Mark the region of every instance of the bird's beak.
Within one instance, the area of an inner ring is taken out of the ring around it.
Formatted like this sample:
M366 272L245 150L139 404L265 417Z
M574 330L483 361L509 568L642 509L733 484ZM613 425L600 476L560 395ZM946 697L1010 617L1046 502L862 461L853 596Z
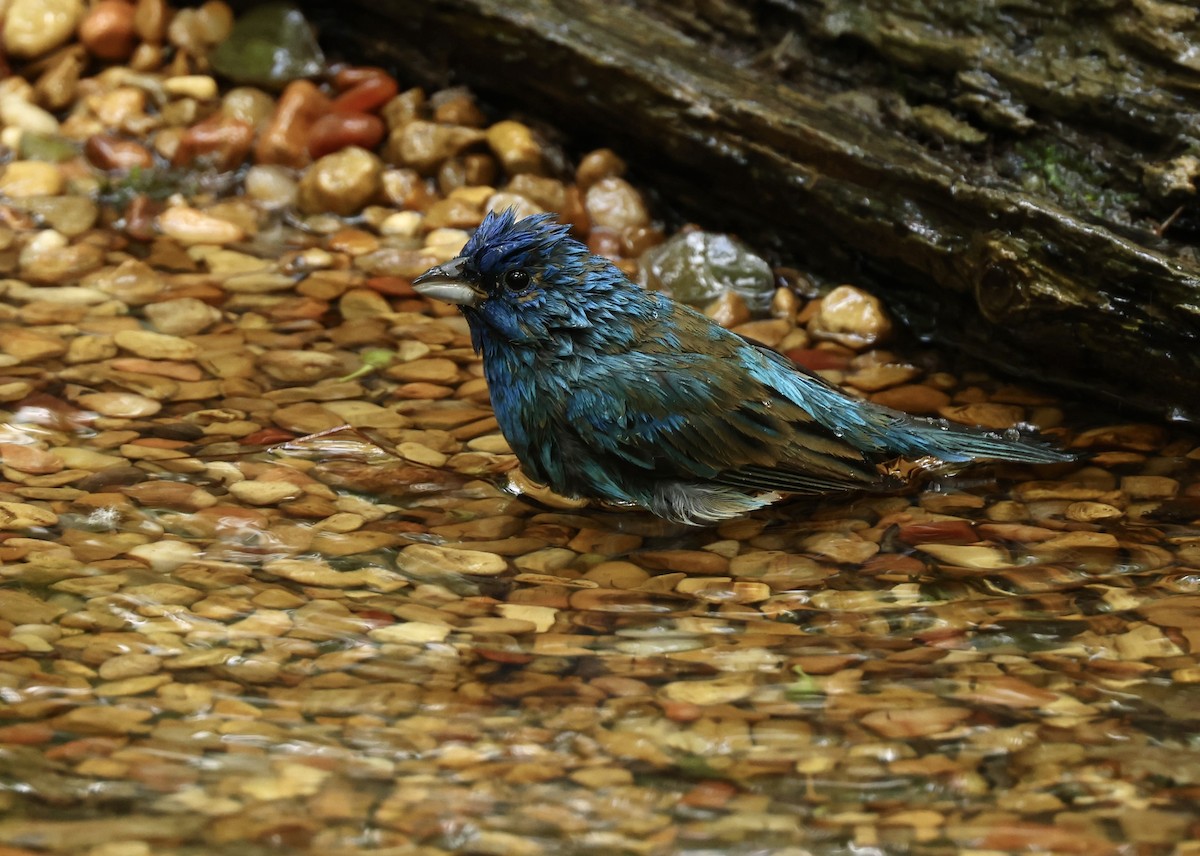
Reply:
M434 267L419 276L412 281L415 290L424 296L463 306L474 306L486 296L463 277L464 259L455 259L442 265Z

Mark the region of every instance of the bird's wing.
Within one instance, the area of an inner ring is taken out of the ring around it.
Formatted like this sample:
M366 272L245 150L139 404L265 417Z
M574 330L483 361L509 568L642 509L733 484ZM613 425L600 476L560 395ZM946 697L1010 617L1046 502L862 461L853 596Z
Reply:
M704 480L749 490L779 490L797 493L824 493L864 487L879 482L878 473L855 448L837 438L794 402L788 401L767 385L750 378L736 360L711 355L663 350L593 356L583 364L567 405L566 422L586 448L602 450L619 463L651 472L657 477Z

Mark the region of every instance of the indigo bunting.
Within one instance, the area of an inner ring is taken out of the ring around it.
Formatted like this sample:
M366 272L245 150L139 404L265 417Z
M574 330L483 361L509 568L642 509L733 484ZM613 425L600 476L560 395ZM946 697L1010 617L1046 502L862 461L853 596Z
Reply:
M563 495L638 505L672 521L702 525L741 515L791 494L815 495L891 487L883 462L896 457L932 457L946 464L984 459L1034 463L1066 462L1074 456L1047 446L1019 441L1014 432L1000 434L912 416L848 396L779 353L726 330L685 305L636 285L606 259L592 254L548 214L519 219L509 210L488 215L457 257L412 281L418 293L458 305L467 321L475 350L480 353L497 421L527 475Z

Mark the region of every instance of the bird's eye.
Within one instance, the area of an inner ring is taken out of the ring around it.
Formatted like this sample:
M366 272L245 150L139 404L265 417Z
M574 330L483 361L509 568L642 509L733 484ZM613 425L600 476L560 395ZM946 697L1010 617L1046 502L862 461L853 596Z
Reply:
M520 291L527 287L530 281L530 276L526 271L519 269L506 271L503 275L502 280L505 287L513 291Z

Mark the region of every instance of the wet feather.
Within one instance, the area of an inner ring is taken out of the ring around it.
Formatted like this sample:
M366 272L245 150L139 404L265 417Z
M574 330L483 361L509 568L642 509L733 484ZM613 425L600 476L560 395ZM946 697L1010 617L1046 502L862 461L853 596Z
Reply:
M1069 462L1072 455L1044 444L912 416L852 398L781 355L719 327L703 315L663 295L641 289L604 258L593 255L548 214L518 220L508 211L488 216L455 260L415 280L418 291L460 304L483 364L498 423L528 475L562 494L639 505L672 520L701 524L739 516L791 493L812 495L884 488L892 484L881 463L899 456L960 464L981 459L1033 463Z

